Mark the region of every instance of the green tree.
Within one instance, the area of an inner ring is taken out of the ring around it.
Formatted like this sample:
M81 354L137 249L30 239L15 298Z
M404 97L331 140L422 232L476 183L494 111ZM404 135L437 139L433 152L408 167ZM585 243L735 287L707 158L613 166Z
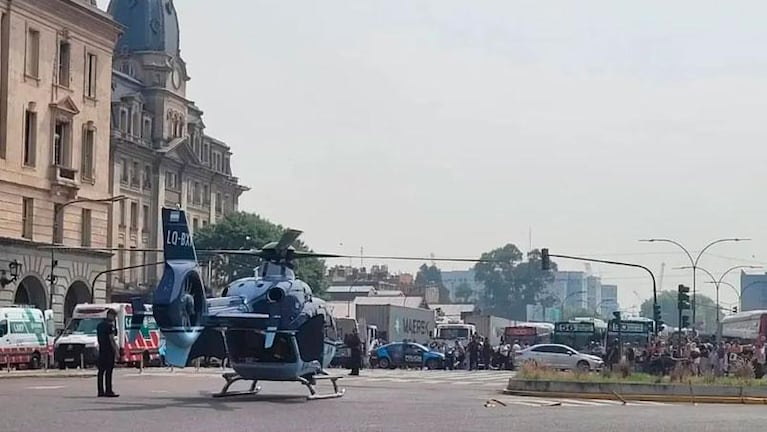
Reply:
M417 287L437 286L439 290L439 299L440 303L449 303L449 292L444 285L442 278L441 270L435 264L429 265L424 263L420 267L414 282Z
M523 261L523 253L513 244L507 244L502 247L482 254L480 260L486 260L491 262L478 262L475 266L475 280L482 283L484 287L481 302L483 308L494 315L521 320L526 319L526 305L540 303L546 307L550 307L557 301L553 297L546 293L545 287L552 282L557 268L556 263L552 262L550 271L542 270L540 250L534 250L529 253L527 261Z
M278 240L284 232L284 228L265 219L254 213L238 212L230 214L215 224L209 225L195 232L194 236L195 248L200 249L258 249L270 242ZM261 263L260 258L244 256L224 255L211 258L212 277L211 282L212 288L220 290L230 282L237 279L254 275L255 268ZM328 286L325 276L325 266L324 261L316 258L297 259L295 269L297 277L309 284L315 293L321 295ZM308 247L299 239L293 245L297 250L309 251ZM201 256L201 260L206 259Z
M697 294L696 299L696 317L699 321L704 322L703 331L707 333L716 333L716 319L717 309L714 300L704 295ZM658 293L658 302L661 308L661 315L662 319L667 326L675 327L679 327L677 304L677 292L668 290ZM642 316L649 317L653 317L653 302L651 297L641 304L641 310ZM720 313L720 320L724 315ZM690 314L689 310L684 314Z
M471 285L467 282L463 281L456 287L454 295L456 302L461 303L468 303L473 295L473 291Z

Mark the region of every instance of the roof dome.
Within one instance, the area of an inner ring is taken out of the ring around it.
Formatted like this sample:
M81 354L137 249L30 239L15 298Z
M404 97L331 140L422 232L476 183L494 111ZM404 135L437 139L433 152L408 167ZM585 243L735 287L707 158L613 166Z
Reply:
M118 22L126 27L116 46L116 53L127 52L145 51L164 52L175 57L179 57L179 27L177 13L172 0L111 0L107 11Z

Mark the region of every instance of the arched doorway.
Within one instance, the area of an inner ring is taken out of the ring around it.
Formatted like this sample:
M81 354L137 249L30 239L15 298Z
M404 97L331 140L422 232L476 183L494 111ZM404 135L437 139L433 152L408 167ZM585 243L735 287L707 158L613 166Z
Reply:
M68 289L65 297L64 306L64 322L68 323L72 316L76 305L88 302L90 302L90 291L87 285L81 281L75 281Z
M40 280L33 276L27 276L18 284L14 298L14 304L25 305L31 305L39 309L43 310L47 309L48 300L46 296L45 288Z

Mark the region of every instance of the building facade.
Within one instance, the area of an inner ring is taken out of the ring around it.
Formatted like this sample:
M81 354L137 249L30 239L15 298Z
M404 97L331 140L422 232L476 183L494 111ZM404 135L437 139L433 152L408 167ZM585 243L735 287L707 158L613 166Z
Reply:
M187 211L192 231L212 223L237 209L239 196L246 190L232 174L230 163L232 152L227 144L206 134L202 110L186 97L187 84L190 80L185 63L180 54L179 24L173 0L111 0L107 12L125 28L116 45L112 76L112 113L110 161L113 193L126 195L129 199L113 204L113 222L109 233L111 246L129 250L116 252L112 264L115 269L162 261L162 254L151 249L162 249L161 220L161 207L180 207ZM155 285L161 275L157 265L111 273L109 280L111 294L135 295Z
M601 294L601 300L599 306L601 317L611 318L614 311L620 310L617 293L618 289L617 285L602 284L600 288Z
M109 266L109 253L83 250L62 249L51 252L50 244L76 248L107 247L109 204L94 202L111 198L109 160L110 86L113 49L121 28L111 17L98 9L94 0L0 0L0 281L0 305L29 304L42 309L52 308L57 322L60 326L78 302L105 300L105 283L100 279L92 286L97 275ZM19 263L17 278L10 278L9 263Z

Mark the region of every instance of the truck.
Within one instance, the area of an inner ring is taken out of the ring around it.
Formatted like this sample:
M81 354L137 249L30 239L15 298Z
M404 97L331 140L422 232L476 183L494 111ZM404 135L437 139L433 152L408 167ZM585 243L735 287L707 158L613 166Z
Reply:
M462 320L453 320L455 319L441 322L436 325L434 337L437 341L443 342L451 346L457 341L465 346L477 332L475 325L463 323Z
M132 305L125 303L90 304L85 303L76 305L74 309L72 319L62 333L56 340L54 346L54 359L60 369L65 369L69 367L85 367L96 364L98 357L98 346L96 330L99 323L105 318L109 309L113 310L117 313L116 324L117 329L116 341L120 351L119 364L132 365L146 365L159 362L159 350L161 343L161 334L151 314L152 305L145 305L147 312L140 331L141 336L130 342L128 329L132 315Z
M357 304L356 309L356 319L369 325L376 326L378 337L383 339L387 342L401 342L405 340L424 344L428 344L434 331L436 319L434 310L392 305L369 305Z
M347 334L350 334L354 328L357 328L358 333L363 343L363 362L368 359L368 355L374 342L378 337L377 327L374 325L367 325L364 319L359 321L354 318L337 318L335 319L338 338L343 344L337 348L336 353L330 365L346 367L348 361L351 355L350 348L343 343Z
M483 315L467 314L462 317L467 324L473 324L476 328L478 335L487 338L492 346L498 346L503 338L506 327L514 326L516 322L512 320L496 316L488 315Z
M32 306L20 305L0 308L0 366L8 369L13 368L39 369L43 364L50 364L54 337L54 329L53 314L51 310L43 311Z

